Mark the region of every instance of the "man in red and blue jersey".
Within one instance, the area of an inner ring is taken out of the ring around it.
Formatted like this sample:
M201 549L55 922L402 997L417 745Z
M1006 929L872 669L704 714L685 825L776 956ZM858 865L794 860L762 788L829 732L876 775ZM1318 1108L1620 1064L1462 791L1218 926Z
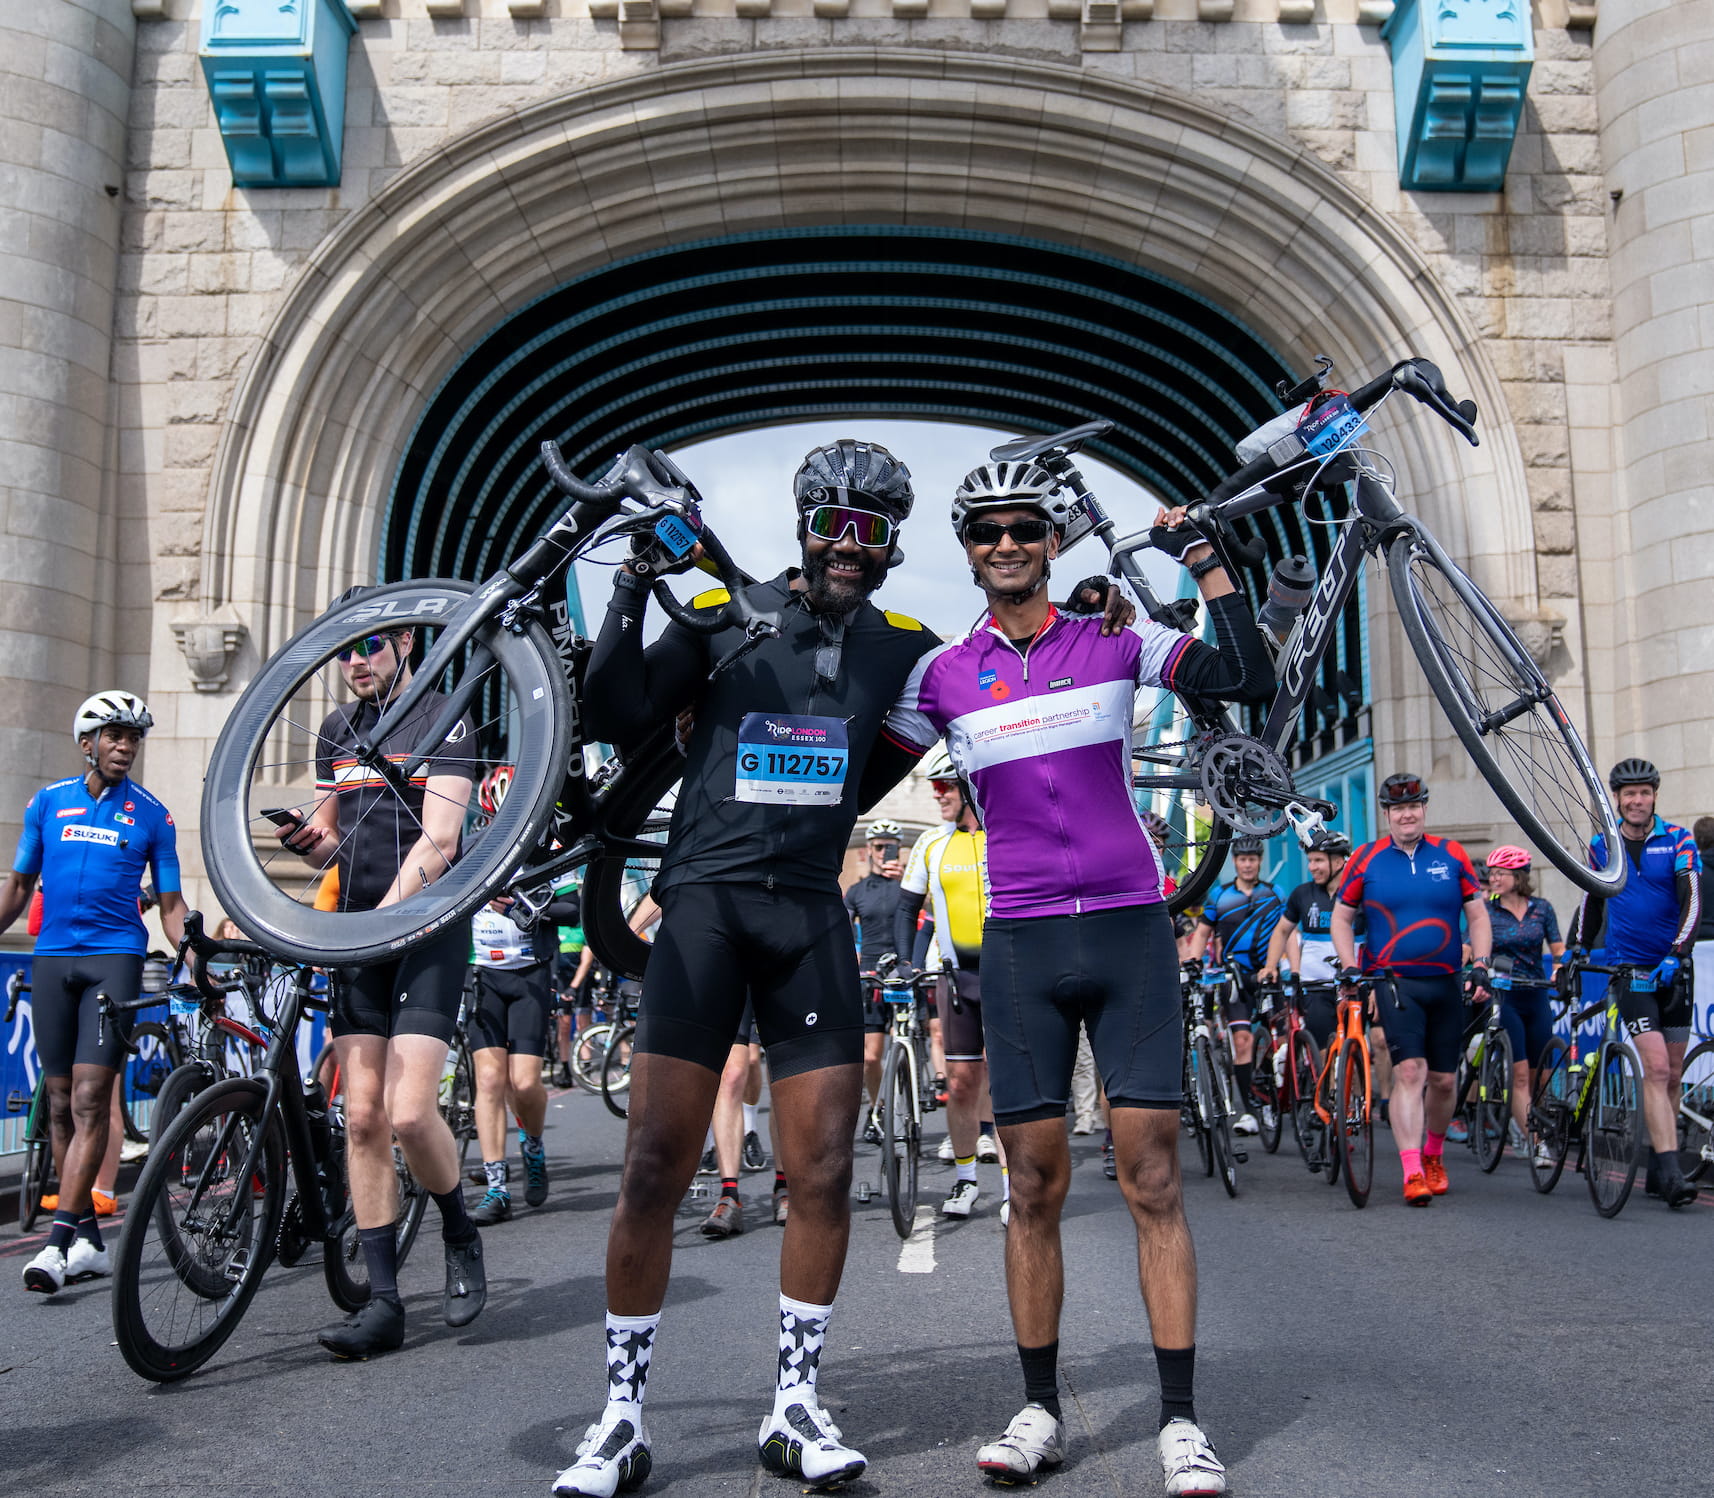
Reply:
M1650 1135L1651 1159L1644 1188L1676 1209L1696 1200L1697 1189L1682 1176L1677 1147L1677 1104L1693 1009L1691 951L1701 919L1700 889L1701 859L1690 831L1660 818L1654 811L1660 772L1647 760L1628 758L1615 765L1608 778L1620 817L1620 844L1629 861L1628 880L1620 894L1607 900L1587 894L1573 922L1569 940L1574 956L1601 943L1605 962L1647 970L1647 982L1623 981L1617 1003L1643 1066L1644 1112ZM1590 845L1591 868L1605 868L1611 855L1599 835Z
M1162 861L1131 800L1131 733L1137 688L1162 686L1215 699L1250 701L1272 691L1273 672L1253 619L1207 543L1174 512L1152 533L1155 544L1181 560L1197 583L1214 628L1216 647L1148 620L1132 630L1100 618L1072 618L1050 605L1044 586L1071 504L1054 476L1031 462L999 462L972 471L953 500L953 523L989 609L973 632L920 658L899 703L908 735L926 747L941 733L986 831L990 905L982 936L983 1026L992 1100L1010 1168L1011 1204L1006 1257L1008 1294L1028 1402L999 1439L978 1451L978 1468L1002 1481L1028 1480L1066 1455L1056 1370L1064 1272L1059 1221L1071 1174L1065 1122L1080 1025L1086 1024L1110 1105L1120 1184L1136 1224L1139 1263L1162 1392L1158 1446L1169 1495L1224 1494L1226 1474L1194 1417L1195 1252L1183 1212L1176 1139L1182 1086L1182 1040L1176 942L1164 895Z
M72 1280L110 1273L111 1260L96 1223L91 1193L107 1148L113 1090L126 1056L119 1025L102 1018L101 995L121 1005L138 999L148 936L140 915L139 890L145 873L153 875L164 933L175 944L182 940L184 914L174 823L165 806L128 776L153 719L142 699L115 689L87 698L74 719L73 733L88 770L39 790L28 804L11 874L0 891L0 933L27 908L38 877L45 879L44 917L32 961L32 1020L35 1046L48 1090L52 1147L61 1191L47 1245L23 1268L26 1289L52 1295Z
M1454 1112L1455 1077L1464 1024L1465 998L1485 998L1491 941L1490 921L1472 862L1458 842L1425 833L1428 786L1420 776L1401 772L1384 780L1379 796L1390 834L1362 848L1348 861L1330 929L1340 963L1342 992L1350 994L1361 974L1385 974L1374 993L1393 1066L1390 1120L1403 1167L1405 1201L1412 1206L1426 1206L1449 1189L1444 1163L1445 1136ZM1460 985L1462 915L1473 957L1467 994ZM1366 928L1361 970L1357 966L1356 925L1360 914Z

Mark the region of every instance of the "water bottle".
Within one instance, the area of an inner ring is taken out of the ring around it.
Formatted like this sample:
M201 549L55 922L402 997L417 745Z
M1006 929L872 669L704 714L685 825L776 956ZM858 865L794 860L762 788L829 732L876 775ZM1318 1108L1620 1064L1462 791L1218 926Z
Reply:
M1268 595L1258 615L1258 624L1277 648L1282 648L1294 625L1313 595L1316 579L1314 568L1304 556L1293 554L1276 563L1269 581Z

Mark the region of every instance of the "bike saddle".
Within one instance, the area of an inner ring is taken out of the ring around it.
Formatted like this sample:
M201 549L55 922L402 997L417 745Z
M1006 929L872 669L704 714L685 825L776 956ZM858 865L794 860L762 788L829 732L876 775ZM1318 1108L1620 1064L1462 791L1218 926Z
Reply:
M1022 437L993 448L990 453L991 461L1028 461L1057 450L1060 455L1068 456L1076 452L1088 441L1101 436L1112 430L1113 422L1096 420L1048 436L1035 438Z

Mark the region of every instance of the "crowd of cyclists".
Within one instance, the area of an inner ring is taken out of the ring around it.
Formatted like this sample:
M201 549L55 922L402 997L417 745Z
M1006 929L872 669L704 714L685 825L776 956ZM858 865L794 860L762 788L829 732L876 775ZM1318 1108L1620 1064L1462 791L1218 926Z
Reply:
M1179 1172L1184 981L1217 962L1234 978L1226 1008L1239 1134L1253 1134L1267 1104L1252 1029L1264 998L1288 983L1312 1036L1328 1042L1338 997L1365 994L1378 1114L1398 1151L1404 1202L1424 1208L1452 1190L1444 1151L1461 1118L1455 1080L1470 1005L1486 1002L1499 964L1513 1066L1511 1148L1526 1151L1530 1088L1553 1029L1551 981L1595 949L1652 977L1617 995L1644 1077L1649 1193L1678 1209L1697 1196L1680 1168L1676 1116L1699 942L1714 937L1701 897L1714 817L1688 831L1657 815L1658 772L1640 758L1610 772L1631 880L1615 899L1585 899L1566 924L1533 886L1530 852L1501 844L1478 864L1459 843L1429 830L1428 781L1397 772L1379 786L1380 835L1361 846L1327 826L1306 847L1308 881L1284 891L1263 876L1267 845L1236 840L1227 879L1175 926L1158 842L1171 831L1136 805L1131 778L1132 699L1145 686L1241 704L1263 698L1274 673L1244 599L1182 511L1162 511L1151 539L1192 578L1210 625L1207 641L1136 616L1120 589L1089 578L1056 606L1045 587L1070 514L1059 480L1030 461L982 464L957 489L950 518L986 607L976 628L949 640L874 603L915 500L907 468L881 446L847 439L810 452L794 481L800 564L752 590L785 622L780 634L711 676L734 642L674 621L645 648L645 569L622 563L585 673L585 707L594 737L621 744L677 719L685 766L659 870L637 923L654 925L630 1068L628 1136L606 1257L605 1392L556 1494L605 1496L641 1485L655 1462L644 1407L680 1205L701 1169L721 1182L702 1232L721 1239L745 1230L741 1175L773 1163L772 1218L783 1226L776 1388L756 1435L763 1466L819 1490L851 1481L868 1463L828 1414L817 1381L848 1245L855 1147L881 1141L882 983L935 974L931 1050L952 1175L940 1213L965 1219L979 1209L981 1161L999 1165L1006 1280L1023 1399L975 1461L997 1481L1029 1481L1067 1456L1058 1367L1065 1269L1059 1224L1071 1177L1070 1134L1104 1124L1103 1163L1130 1212L1160 1394L1158 1448L1169 1495L1223 1494L1227 1479L1195 1405L1197 1279ZM394 1145L439 1212L447 1325L469 1325L487 1302L485 1234L514 1216L511 1127L528 1207L549 1197L544 1056L559 1057L561 1084L589 1020L596 959L580 942L573 884L526 927L503 898L396 959L330 972L330 1025L369 1300L319 1339L336 1358L365 1360L403 1345ZM85 769L36 793L0 901L0 932L14 925L41 881L45 911L32 962L34 1039L49 1091L58 1194L46 1243L23 1269L26 1288L45 1295L113 1268L94 1204L122 1052L96 1001L137 999L148 940L137 891L151 881L167 941L180 943L185 917L172 815L129 774L153 721L136 695L108 690L88 699L72 726ZM454 861L470 817L494 813L509 771L482 763L468 716L411 773L406 799L355 750L412 671L413 631L378 629L339 656L347 699L320 724L314 813L275 816L280 846L324 878L337 909L377 909L434 882ZM472 1207L440 1100L447 1053L466 1004L482 1192ZM841 884L856 821L915 768L932 790L940 821L911 841L888 819L864 826L861 878ZM813 744L802 770L758 778L753 747ZM446 706L433 692L390 730L404 746ZM766 1146L757 1110L765 1073L770 1102Z

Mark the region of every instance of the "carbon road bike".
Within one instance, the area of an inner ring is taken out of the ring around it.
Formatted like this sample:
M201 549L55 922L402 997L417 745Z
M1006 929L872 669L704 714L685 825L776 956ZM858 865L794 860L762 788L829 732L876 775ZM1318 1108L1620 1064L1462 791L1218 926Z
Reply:
M1504 994L1512 982L1512 974L1498 965L1510 959L1496 957L1487 1000L1469 1013L1461 1040L1453 1094L1456 1101L1455 1117L1461 1118L1467 1130L1465 1141L1485 1174L1494 1171L1503 1157L1511 1106L1513 1055L1511 1041L1501 1018Z
M919 1188L923 1116L934 1108L932 1059L925 1015L929 987L941 981L944 973L925 972L906 977L897 976L896 959L883 958L876 973L878 998L886 1008L887 1027L880 1086L881 1162L882 1185L897 1234L908 1239L914 1224ZM951 997L956 991L948 976L942 991Z
M1324 662L1367 562L1383 561L1406 635L1434 695L1472 762L1535 846L1575 885L1610 896L1626 881L1623 857L1591 869L1587 850L1598 833L1615 850L1618 825L1603 782L1551 686L1503 616L1440 544L1423 521L1399 507L1392 464L1362 440L1368 416L1396 392L1407 394L1476 446L1476 405L1450 397L1440 370L1423 358L1408 358L1352 393L1323 388L1332 363L1323 357L1315 374L1279 396L1291 409L1238 444L1241 466L1187 513L1236 579L1266 556L1260 538L1240 535L1239 521L1271 508L1316 501L1339 535L1308 604L1276 651L1278 685L1258 734L1241 731L1238 719L1221 705L1182 695L1170 699L1171 715L1133 748L1136 787L1172 830L1162 856L1175 887L1167 903L1176 911L1198 905L1219 871L1233 836L1270 837L1289 825L1304 843L1338 809L1295 788L1288 757L1305 704L1318 690ZM1160 601L1136 559L1150 544L1147 532L1121 537L1071 460L1084 444L1105 436L1113 424L1095 421L1043 438L1024 438L992 449L995 461L1031 459L1059 477L1077 498L1061 550L1094 533L1146 613L1166 626L1187 631L1194 622L1197 600Z
M1541 1193L1551 1192L1557 1184L1573 1144L1577 1145L1576 1169L1583 1172L1594 1207L1601 1216L1612 1219L1623 1209L1633 1186L1645 1141L1640 1060L1624 1035L1616 998L1618 982L1625 981L1643 991L1653 982L1648 967L1568 962L1557 976L1568 1009L1583 973L1607 974L1613 980L1602 998L1571 1016L1571 1042L1556 1038L1546 1047L1534 1081L1527 1129L1533 1185ZM1602 1020L1602 1037L1591 1051L1580 1042L1578 1031L1596 1017Z
M1248 1157L1236 1148L1233 1136L1233 1084L1229 1044L1220 1015L1219 996L1230 980L1223 967L1186 964L1183 983L1185 1028L1181 1119L1196 1143L1205 1175L1217 1175L1228 1196L1237 1196L1236 1166Z

